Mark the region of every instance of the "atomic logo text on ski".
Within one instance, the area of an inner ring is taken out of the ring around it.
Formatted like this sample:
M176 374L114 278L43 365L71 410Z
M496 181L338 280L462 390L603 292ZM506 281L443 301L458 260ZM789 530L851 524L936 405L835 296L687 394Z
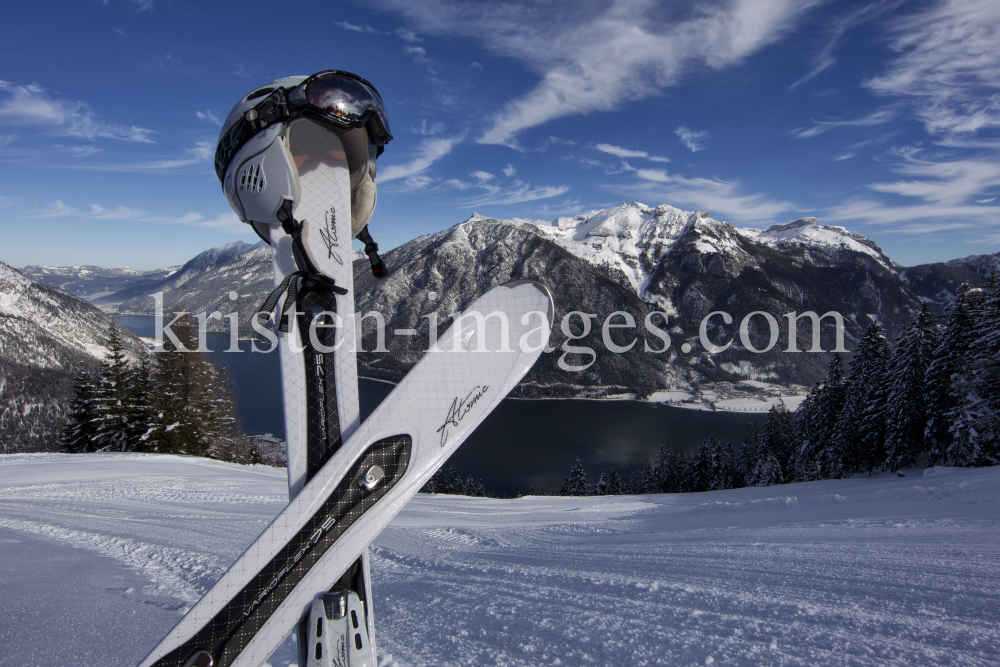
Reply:
M449 427L458 427L460 422L471 410L489 388L489 385L478 385L463 399L455 398L452 403L449 409L444 422L435 432L441 433L441 447L445 447L448 440L449 432Z

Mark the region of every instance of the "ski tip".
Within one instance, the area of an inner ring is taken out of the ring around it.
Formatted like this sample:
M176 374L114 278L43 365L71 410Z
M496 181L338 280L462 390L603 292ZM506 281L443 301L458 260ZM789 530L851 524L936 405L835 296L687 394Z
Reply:
M543 283L533 280L514 280L503 284L500 286L513 289L525 285L532 285L546 296L549 305L548 312L549 327L552 328L554 320L555 310L553 297L549 288Z

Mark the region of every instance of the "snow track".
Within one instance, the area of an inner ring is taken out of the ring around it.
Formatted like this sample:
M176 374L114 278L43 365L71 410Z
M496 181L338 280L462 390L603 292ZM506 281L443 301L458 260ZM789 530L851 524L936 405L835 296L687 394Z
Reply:
M526 498L502 501L443 496L417 496L378 539L371 553L381 666L504 665L995 665L1000 644L1000 468L811 483L700 494L604 498ZM135 665L286 503L284 470L237 466L188 457L109 455L0 455L0 612L8 622L0 631L0 665ZM270 660L273 666L293 664L294 648L288 643ZM61 604L73 608L72 622L49 611Z

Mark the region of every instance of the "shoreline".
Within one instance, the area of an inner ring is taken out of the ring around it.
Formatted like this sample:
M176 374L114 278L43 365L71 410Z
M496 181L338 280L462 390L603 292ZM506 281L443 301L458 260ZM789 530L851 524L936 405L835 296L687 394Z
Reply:
M731 400L752 400L768 404L748 409L741 409L734 407L717 407L710 403L700 402L683 402L661 401L636 398L636 394L616 394L605 396L542 397L532 398L508 396L502 400L527 401L630 401L652 405L655 407L662 406L706 412L746 413L766 415L777 400L781 400L791 412L806 398L806 394L792 394L773 397L771 401L763 401L759 399L727 399ZM399 384L384 379L365 377L359 373L358 379L395 386ZM785 399L793 399L791 402ZM790 402L795 404L793 408Z

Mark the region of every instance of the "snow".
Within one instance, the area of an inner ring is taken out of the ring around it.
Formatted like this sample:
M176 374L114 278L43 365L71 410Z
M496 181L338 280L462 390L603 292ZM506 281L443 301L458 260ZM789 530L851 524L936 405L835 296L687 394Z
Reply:
M868 255L891 271L896 272L890 260L868 239L858 234L853 233L841 226L823 226L813 217L806 217L784 225L775 225L764 231L756 229L742 229L738 230L743 236L776 248L787 243L801 244L826 250L845 249Z
M992 665L1000 651L1000 469L929 469L923 472L695 494L592 498L532 497L504 500L418 495L375 542L372 558L379 664L385 666L456 665ZM0 615L0 665L134 665L285 504L285 470L239 466L190 457L123 454L87 455L0 455ZM269 663L286 666L295 656L288 643Z
M694 396L691 392L682 390L665 390L653 392L647 399L652 402L667 403L672 403L693 400Z

